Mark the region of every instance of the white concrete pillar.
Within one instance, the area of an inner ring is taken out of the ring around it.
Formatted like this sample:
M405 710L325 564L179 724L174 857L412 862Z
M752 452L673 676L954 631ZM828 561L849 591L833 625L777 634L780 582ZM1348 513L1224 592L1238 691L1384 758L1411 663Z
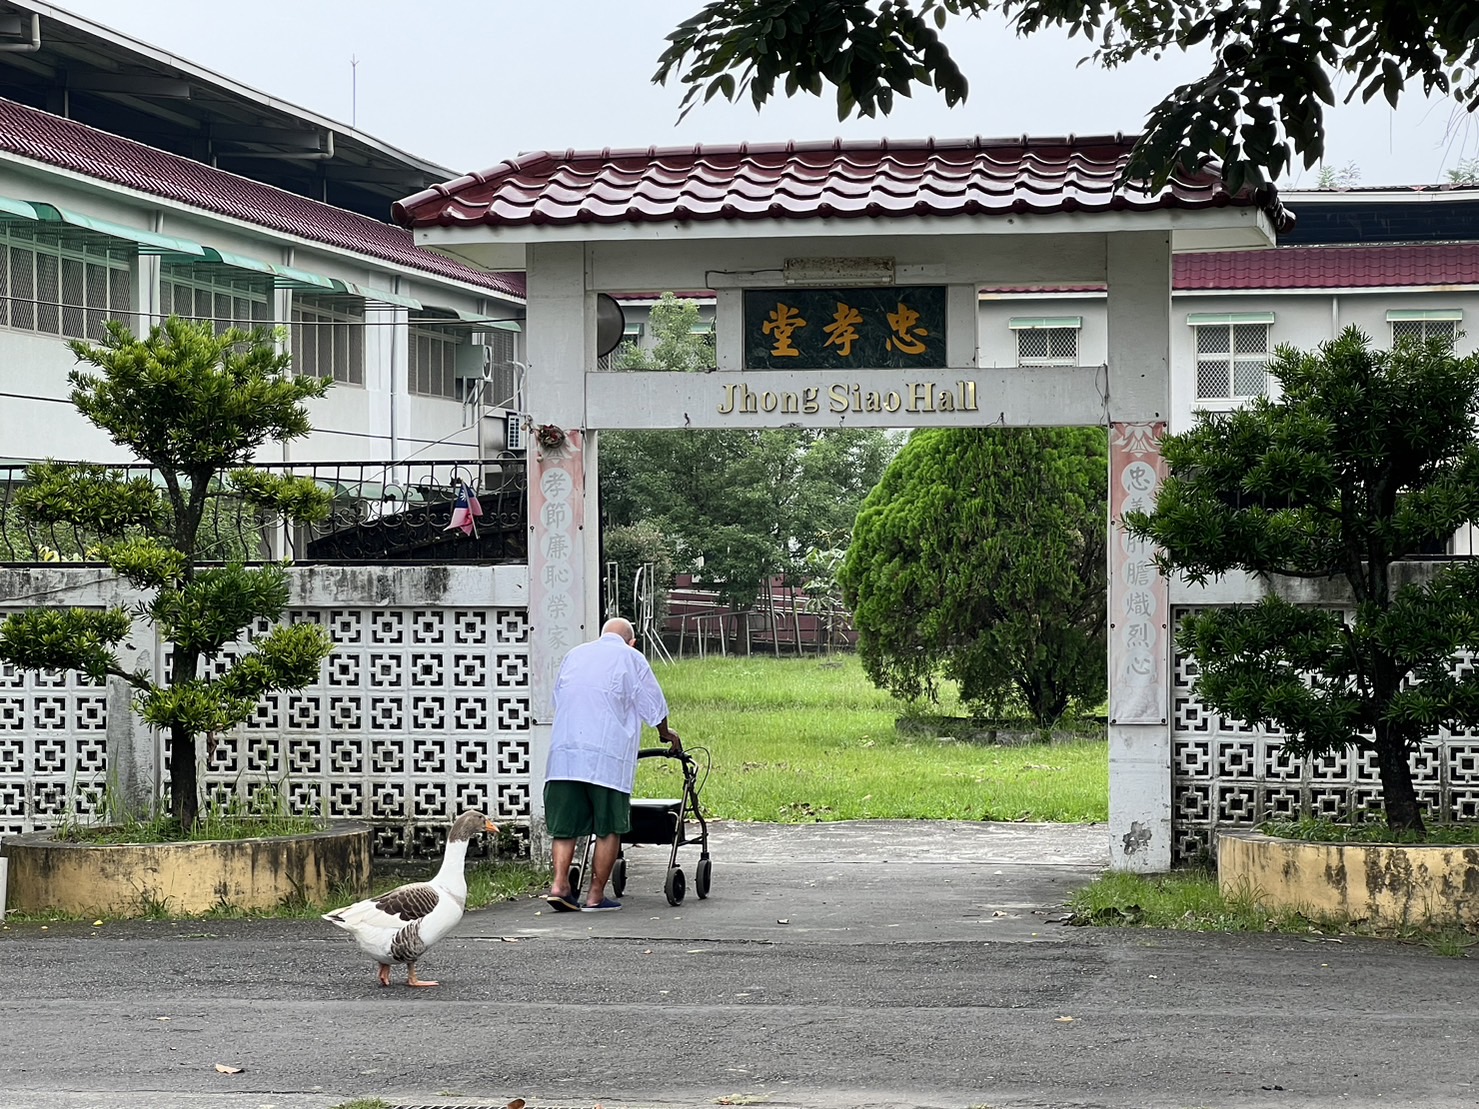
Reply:
M1111 868L1152 873L1170 869L1172 824L1170 697L1171 635L1167 582L1152 566L1145 545L1134 542L1117 524L1121 511L1150 506L1163 471L1158 445L1170 406L1170 240L1166 232L1112 233L1107 242L1108 410L1110 426L1109 645L1109 823Z
M543 854L545 842L542 799L543 775L549 747L554 679L568 649L596 635L599 628L598 515L595 442L583 431L586 423L584 375L595 369L596 331L595 297L587 289L585 249L580 243L530 247L527 274L527 343L526 410L533 425L528 441L529 489L529 605L531 684L531 846L537 859ZM542 445L538 431L543 425L561 430L564 440L554 446Z
M107 679L107 721L106 740L110 801L122 810L107 812L109 820L118 821L128 817L152 818L158 811L162 793L164 760L160 733L149 725L135 712L133 702L134 688L121 678L111 677ZM162 655L157 631L149 621L139 619L133 622L131 634L118 653L120 665L131 672L143 671L157 681ZM137 603L140 598L134 597L129 603Z

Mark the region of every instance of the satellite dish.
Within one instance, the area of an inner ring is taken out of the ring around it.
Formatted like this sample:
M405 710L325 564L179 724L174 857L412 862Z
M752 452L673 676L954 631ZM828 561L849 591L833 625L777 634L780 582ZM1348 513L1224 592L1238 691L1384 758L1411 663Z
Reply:
M599 293L596 299L597 331L597 356L601 357L616 349L623 339L625 332L625 319L623 310L616 300L608 294Z

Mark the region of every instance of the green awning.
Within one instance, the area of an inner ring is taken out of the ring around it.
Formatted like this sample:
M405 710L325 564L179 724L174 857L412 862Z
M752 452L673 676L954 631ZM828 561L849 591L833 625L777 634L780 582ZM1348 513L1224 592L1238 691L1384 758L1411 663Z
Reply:
M423 307L420 301L410 297L364 286L351 282L342 282L346 292L359 296L369 303L376 303L419 310Z
M311 291L319 290L334 293L344 293L346 290L343 282L284 265L270 264L269 270L274 276L274 284L276 288Z
M30 205L36 212L39 221L45 223L59 223L109 237L134 242L142 254L177 255L205 258L206 248L190 240L143 230L65 209L46 203L35 203Z
M1385 315L1388 322L1420 321L1461 321L1463 317L1462 309L1395 310L1388 310Z
M1187 325L1192 326L1242 324L1273 324L1275 320L1275 313L1271 311L1261 312L1227 313L1192 313L1187 315Z
M0 196L0 214L35 221L39 221L41 217L37 212L34 206L26 202Z
M491 318L482 313L461 309L432 305L418 306L424 317L419 322L444 326L450 321L455 320L469 326L463 330L499 330L517 333L522 331L522 324L520 320Z
M1017 330L1022 329L1058 329L1062 328L1075 329L1082 329L1082 316L1073 316L1071 317L1014 317L1009 319L1008 323L1009 329Z
M267 274L273 274L275 270L273 266L255 259L210 247L206 247L206 261L232 268L252 271Z
M168 260L172 263L189 266L218 266L269 275L275 288L283 289L313 291L334 294L343 294L349 291L347 283L282 264L265 262L255 258L206 246L199 257L172 252Z

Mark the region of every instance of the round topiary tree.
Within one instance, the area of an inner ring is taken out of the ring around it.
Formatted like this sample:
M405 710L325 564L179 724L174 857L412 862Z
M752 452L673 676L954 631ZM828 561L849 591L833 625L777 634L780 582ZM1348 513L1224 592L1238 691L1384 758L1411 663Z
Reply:
M290 590L284 565L199 565L202 520L225 498L255 506L265 524L275 519L306 522L327 518L330 496L312 481L245 467L259 446L306 436L312 430L303 401L325 394L329 381L292 376L290 356L277 350L268 332L223 331L172 317L140 340L121 323L110 322L103 343L71 342L73 353L98 372L78 368L69 375L72 402L81 414L153 468L154 479L99 465L49 461L28 467L26 486L16 495L16 509L30 522L68 525L99 540L86 552L147 596L134 608L28 610L0 622L0 658L25 670L74 669L101 683L110 674L131 684L141 718L168 736L171 815L188 831L198 816L197 739L248 720L263 693L300 688L314 680L334 644L317 624L280 625L251 645L219 676L202 674L202 663L215 660L257 619L277 620L286 608ZM136 617L150 620L171 648L167 674L123 670L116 649L131 633Z
M1106 690L1106 557L1107 435L1103 429L933 429L915 432L860 509L838 578L845 603L852 609L863 667L877 685L906 700L933 695L940 676L958 681L962 699L995 711L1016 695L1037 724L1050 727L1074 703L1094 705Z

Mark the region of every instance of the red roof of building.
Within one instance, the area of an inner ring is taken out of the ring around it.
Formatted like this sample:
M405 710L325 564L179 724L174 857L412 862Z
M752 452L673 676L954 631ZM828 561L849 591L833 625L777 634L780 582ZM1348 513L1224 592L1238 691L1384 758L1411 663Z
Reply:
M526 293L523 273L488 273L416 246L407 230L316 201L11 101L0 97L0 150L107 182L298 237L347 250L399 266L473 284L498 293L522 298Z
M1156 194L1118 188L1114 183L1131 153L1133 137L1100 137L826 142L528 154L430 188L394 204L393 218L407 227L493 225L499 227L630 222L1032 214L1258 206L1267 211L1281 230L1293 225L1272 187L1230 194L1217 173L1182 175Z
M1310 289L1452 285L1479 285L1479 242L1359 247L1285 247L1257 251L1177 255L1173 260L1173 287L1183 291L1251 289Z
M1406 245L1402 244L1365 247L1303 246L1244 251L1180 254L1173 257L1173 289L1179 292L1246 290L1292 290L1448 286L1479 286L1479 242ZM1104 293L1104 284L1040 286L991 286L984 291L1002 294L1024 293Z

